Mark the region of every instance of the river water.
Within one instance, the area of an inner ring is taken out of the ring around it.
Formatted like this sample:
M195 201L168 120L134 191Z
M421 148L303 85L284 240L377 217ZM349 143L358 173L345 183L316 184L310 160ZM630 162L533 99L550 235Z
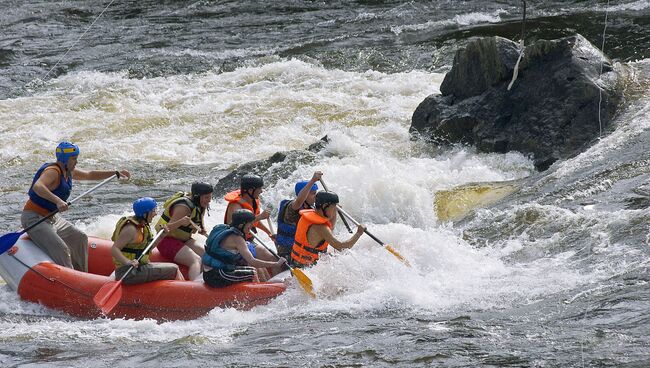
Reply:
M414 108L428 95L437 92L456 50L474 36L521 37L521 1L282 1L67 1L59 2L2 0L0 18L0 212L2 233L19 230L19 216L32 175L41 163L53 159L53 149L60 140L74 140L81 148L79 168L128 168L134 176L130 182L109 184L73 206L65 216L91 235L109 237L117 219L128 211L134 198L147 195L160 200L200 179L214 183L241 163L268 158L278 151L302 149L328 134L330 141L316 159L268 185L261 199L271 208L290 194L295 181L322 169L329 187L339 193L343 205L378 237L397 248L414 266L408 269L366 236L351 250L329 256L307 271L317 290L318 300L311 300L295 285L268 305L245 311L216 309L204 318L186 322L75 319L20 299L0 281L0 367L156 367L201 366L248 367L429 367L650 367L650 181L650 61L650 3L642 1L528 1L525 42L580 33L600 48L607 13L606 54L637 71L612 129L578 157L556 163L545 173L536 173L530 160L521 154L484 154L467 147L437 149L409 138L408 129ZM434 193L468 183L514 181L520 189L493 207L480 209L456 224L437 219ZM226 205L214 199L207 225L218 225ZM78 183L73 196L93 184ZM344 227L335 228L345 238Z

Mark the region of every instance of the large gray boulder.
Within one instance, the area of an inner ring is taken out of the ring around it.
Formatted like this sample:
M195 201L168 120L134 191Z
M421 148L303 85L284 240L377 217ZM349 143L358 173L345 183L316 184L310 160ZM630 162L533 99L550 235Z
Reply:
M580 34L556 40L540 40L526 47L519 68L518 77L510 91L507 91L519 53L518 45L510 40L498 37L475 39L455 55L452 69L445 77L440 88L441 94L430 95L418 106L413 115L410 131L414 137L430 139L438 144L461 143L475 145L481 152L500 152L517 151L531 155L538 170L544 170L557 160L572 157L583 150L608 127L622 99L623 88L621 67L613 67L611 61ZM599 91L602 91L600 122L598 117Z

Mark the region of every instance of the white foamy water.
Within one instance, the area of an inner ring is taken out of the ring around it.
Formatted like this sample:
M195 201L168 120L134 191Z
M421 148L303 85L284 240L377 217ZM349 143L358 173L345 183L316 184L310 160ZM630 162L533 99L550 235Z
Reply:
M414 31L419 31L431 29L437 29L456 26L466 26L475 24L490 23L497 23L501 21L501 15L508 14L508 11L502 9L498 9L490 13L482 12L474 12L462 14L459 14L450 19L445 20L431 21L424 23L404 25L395 26L391 27L391 31L397 35L403 32Z

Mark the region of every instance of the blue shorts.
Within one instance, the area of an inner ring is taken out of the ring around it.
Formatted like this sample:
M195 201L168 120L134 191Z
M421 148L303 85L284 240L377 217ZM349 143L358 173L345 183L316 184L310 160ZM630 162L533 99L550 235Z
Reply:
M247 241L247 245L249 250L253 256L254 257L256 258L256 253L255 244L254 244L251 242Z

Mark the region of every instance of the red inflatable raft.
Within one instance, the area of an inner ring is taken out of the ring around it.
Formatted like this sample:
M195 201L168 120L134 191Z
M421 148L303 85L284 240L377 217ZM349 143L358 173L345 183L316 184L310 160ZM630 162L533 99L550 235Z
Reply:
M36 302L48 307L82 318L95 318L101 316L101 312L92 299L102 286L111 280L110 276L114 269L110 252L112 241L96 238L89 238L89 273L83 273L51 263L51 259L28 239L20 239L14 247L0 256L0 275L20 296L23 300ZM112 318L171 320L190 320L206 315L211 309L231 307L244 310L267 303L285 290L284 283L242 283L222 288L211 288L201 282L166 280L134 285L122 285L122 297L119 303L107 317ZM163 260L155 248L150 258L154 262ZM181 269L187 277L186 269Z

